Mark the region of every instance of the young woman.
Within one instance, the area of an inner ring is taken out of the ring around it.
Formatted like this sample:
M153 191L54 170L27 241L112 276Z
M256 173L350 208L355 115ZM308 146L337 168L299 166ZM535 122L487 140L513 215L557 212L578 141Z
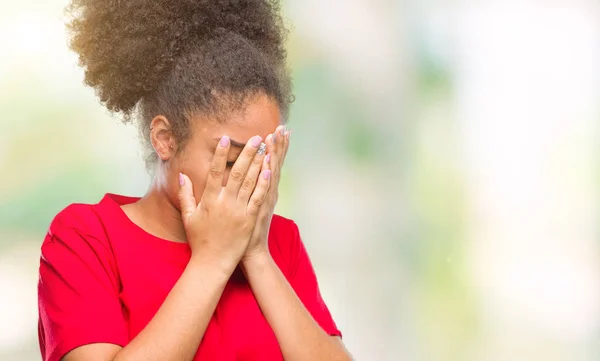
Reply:
M148 154L147 162L154 178L145 196L136 198L108 194L97 204L72 204L56 216L42 245L39 284L39 339L43 361L153 361L277 361L351 360L340 339L340 333L320 295L317 280L295 222L273 214L280 172L291 138L283 125L292 96L284 46L285 33L277 0L76 0L70 5L72 46L85 70L85 79L108 109L138 123Z

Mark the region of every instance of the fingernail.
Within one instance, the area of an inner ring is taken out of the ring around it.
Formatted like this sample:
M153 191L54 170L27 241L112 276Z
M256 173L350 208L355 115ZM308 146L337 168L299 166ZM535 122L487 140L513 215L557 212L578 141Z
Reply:
M270 162L271 154L270 153L266 155L266 162L269 163Z
M276 133L275 131L272 135L272 139L271 139L273 144L277 143L276 142Z
M280 134L283 136L285 133L286 127L284 126L282 126L280 130Z
M293 131L289 130L288 130L286 135L286 139L289 140L291 136L291 132Z
M227 147L229 145L230 141L229 137L227 136L223 136L220 140L219 144L223 147Z
M184 177L182 173L179 173L179 182L180 186L183 186L185 182L185 181Z
M253 137L252 137L250 142L253 147L258 148L260 145L262 141L262 138L259 136L255 136Z
M271 174L271 170L264 170L263 173L263 178L267 180L269 179Z

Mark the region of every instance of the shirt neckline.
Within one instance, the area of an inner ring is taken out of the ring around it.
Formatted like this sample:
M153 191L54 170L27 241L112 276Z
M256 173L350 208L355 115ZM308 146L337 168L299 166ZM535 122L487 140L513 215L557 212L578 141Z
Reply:
M130 204L138 201L141 197L135 197L120 195L107 192L98 205L104 206L106 208L119 224L120 227L124 227L129 230L136 233L145 239L149 239L155 242L167 245L173 247L188 249L189 251L189 244L186 242L179 242L173 241L159 237L148 232L130 219L121 207L123 205Z

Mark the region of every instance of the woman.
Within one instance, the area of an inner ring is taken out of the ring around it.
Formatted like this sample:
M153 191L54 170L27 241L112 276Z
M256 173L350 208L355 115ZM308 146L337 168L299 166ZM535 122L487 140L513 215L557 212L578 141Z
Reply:
M56 216L42 245L39 286L39 340L44 361L132 360L195 361L350 360L340 338L340 333L320 295L317 280L294 221L273 215L280 172L291 137L283 125L292 98L279 5L276 0L75 0L70 9L71 45L85 70L85 79L109 110L123 115L126 121L136 119L148 151L147 162L154 176L150 188L142 199L107 194L97 205L72 204Z

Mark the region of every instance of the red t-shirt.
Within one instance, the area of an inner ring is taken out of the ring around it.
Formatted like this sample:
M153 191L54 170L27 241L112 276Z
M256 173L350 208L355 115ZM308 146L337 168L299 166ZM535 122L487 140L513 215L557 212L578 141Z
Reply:
M72 204L56 216L42 245L38 291L39 296L39 340L43 361L59 361L69 350L91 343L109 343L125 346L148 324L186 267L191 253L187 243L176 243L152 236L133 223L119 206L139 199L107 194L98 205ZM249 286L241 273L234 273L227 285L204 335L194 361L270 361L283 360L278 343L271 328L262 314ZM294 221L274 215L269 234L269 249L274 260L312 316L329 335L341 335L320 295L315 274Z

